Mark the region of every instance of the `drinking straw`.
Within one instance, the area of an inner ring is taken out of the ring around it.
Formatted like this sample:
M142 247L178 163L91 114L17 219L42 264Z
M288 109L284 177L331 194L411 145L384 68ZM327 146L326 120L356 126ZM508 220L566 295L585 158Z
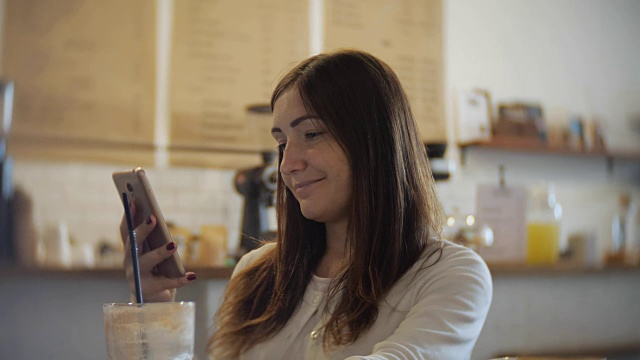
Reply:
M136 236L129 206L128 198L126 193L122 193L124 207L125 209L125 216L128 228L129 234L130 246L133 268L135 284L136 298L137 303L142 304L143 300L139 268L139 264L137 243Z

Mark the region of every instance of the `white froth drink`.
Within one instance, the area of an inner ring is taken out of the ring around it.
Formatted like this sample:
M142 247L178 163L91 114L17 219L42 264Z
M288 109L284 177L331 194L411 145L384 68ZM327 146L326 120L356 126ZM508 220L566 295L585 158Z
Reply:
M195 302L165 302L163 303L128 304L121 303L103 304L103 311L108 359L113 360L146 359L189 360L194 358Z

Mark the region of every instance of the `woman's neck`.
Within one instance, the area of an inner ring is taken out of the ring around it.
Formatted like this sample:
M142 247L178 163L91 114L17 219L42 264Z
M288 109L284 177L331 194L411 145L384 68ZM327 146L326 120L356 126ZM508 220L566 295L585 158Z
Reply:
M334 224L325 224L326 232L326 249L324 254L315 270L315 274L320 277L328 278L332 278L338 275L343 268L344 264L346 235L346 222L342 223Z

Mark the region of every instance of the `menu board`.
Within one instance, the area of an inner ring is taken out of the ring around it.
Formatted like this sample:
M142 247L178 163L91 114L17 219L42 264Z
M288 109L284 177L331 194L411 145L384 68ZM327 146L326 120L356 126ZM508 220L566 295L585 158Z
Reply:
M442 0L370 0L366 1L342 0L325 0L324 33L324 48L328 51L340 48L356 48L369 52L387 63L397 74L408 96L423 141L427 143L432 142L446 142L446 125L444 117L444 98L442 32Z
M155 117L157 0L5 0L2 76L15 82L14 119L9 147L31 155L44 154L112 160L115 153L100 154L114 147L131 148L137 163L153 163ZM297 0L216 0L181 0L172 2L168 93L170 113L168 156L170 164L195 166L217 164L232 166L260 161L259 152L276 147L269 133L270 115L249 113L248 106L268 105L273 87L284 73L310 54L310 2ZM442 0L370 0L366 2L347 0L324 0L323 50L345 47L356 47L370 52L387 62L397 73L408 95L424 141L445 141L446 133L443 113ZM202 161L194 158L202 153Z
M135 0L57 0L53 1L35 0L7 0L4 17L4 38L2 76L15 82L15 92L12 133L12 138L17 138L15 143L28 142L31 146L30 153L41 144L55 147L56 142L68 147L77 142L79 148L105 145L130 144L139 149L148 148L151 155L154 137L155 65L155 28L156 12L155 1Z
M174 156L178 150L218 150L222 152L244 152L257 154L262 149L276 149L267 129L270 124L270 116L255 117L248 113L247 106L269 103L271 92L277 81L295 64L308 56L308 2L296 0L247 0L239 2L232 0L209 1L195 0L181 0L174 3L170 84L171 112L170 145L171 152ZM254 124L252 119L256 118L269 124ZM173 159L189 157L176 155Z

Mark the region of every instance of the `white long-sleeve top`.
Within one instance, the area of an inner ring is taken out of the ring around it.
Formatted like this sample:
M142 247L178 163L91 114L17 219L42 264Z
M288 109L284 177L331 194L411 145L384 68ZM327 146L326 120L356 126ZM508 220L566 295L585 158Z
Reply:
M475 252L463 247L443 240L443 252L439 260L433 264L439 255L432 255L426 262L418 261L400 280L380 304L378 317L372 327L352 344L341 347L330 353L324 353L322 346L322 326L328 318L323 311L330 279L320 278L314 275L307 288L301 305L283 329L271 339L257 344L243 355L241 359L254 360L293 359L368 359L372 360L395 359L468 359L481 330L489 308L492 296L492 284L490 272L482 259ZM275 244L268 244L247 254L239 261L233 275L245 268ZM425 253L434 250L430 247Z

